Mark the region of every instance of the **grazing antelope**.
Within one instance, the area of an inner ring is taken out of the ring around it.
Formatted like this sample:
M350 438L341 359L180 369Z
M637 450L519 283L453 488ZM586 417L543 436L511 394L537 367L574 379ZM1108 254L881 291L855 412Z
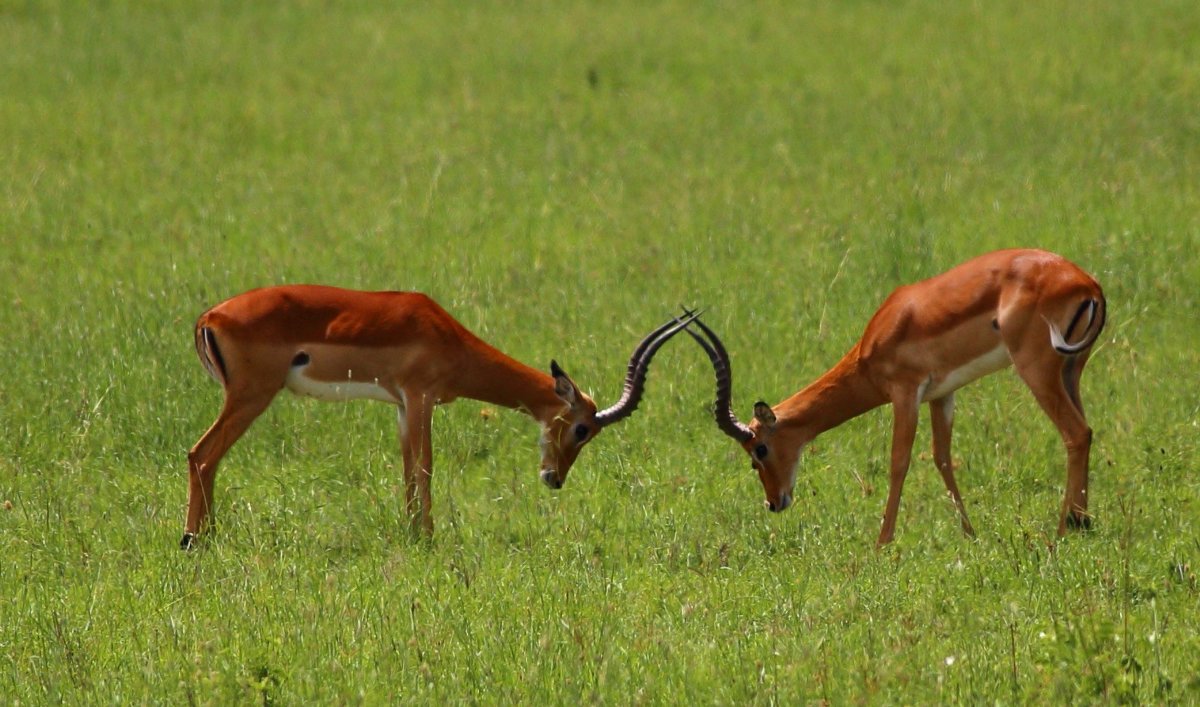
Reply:
M431 424L434 405L465 397L520 410L542 424L540 479L553 490L561 487L580 450L604 428L631 415L641 400L648 367L656 351L691 320L691 316L670 320L646 336L632 353L622 394L613 406L601 410L553 360L549 376L514 360L475 336L428 296L414 292L363 292L309 284L254 289L225 301L201 315L195 326L195 345L203 366L224 387L224 405L218 417L189 453L189 502L181 548L189 549L212 507L214 478L219 461L282 389L328 401L368 398L396 405L404 469L407 512L427 535L432 533L430 481L432 471Z
M1105 323L1106 303L1099 284L1080 268L1054 253L1028 249L999 251L980 256L930 279L896 289L871 318L861 338L837 364L811 384L773 407L757 401L750 425L741 424L731 410L732 385L729 357L719 338L697 318L703 337L688 329L712 359L717 381L715 414L718 427L746 449L765 489L767 509L776 513L790 507L801 449L821 433L876 407L892 403L893 426L888 495L876 547L892 542L902 488L909 466L921 402L929 402L933 434L933 456L966 534L974 535L954 477L950 451L955 389L1011 364L1061 434L1067 453L1067 481L1058 530L1060 537L1070 527L1091 527L1088 511L1088 469L1092 432L1086 421L1079 391L1080 376Z

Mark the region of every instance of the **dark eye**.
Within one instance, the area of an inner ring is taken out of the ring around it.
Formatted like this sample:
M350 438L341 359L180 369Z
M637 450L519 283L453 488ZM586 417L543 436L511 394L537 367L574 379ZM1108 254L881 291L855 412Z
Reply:
M768 453L768 449L766 445L761 443L754 448L754 454L757 459L762 460L766 457Z
M588 436L590 432L589 428L585 424L580 424L576 426L574 431L577 441L581 442L585 440Z

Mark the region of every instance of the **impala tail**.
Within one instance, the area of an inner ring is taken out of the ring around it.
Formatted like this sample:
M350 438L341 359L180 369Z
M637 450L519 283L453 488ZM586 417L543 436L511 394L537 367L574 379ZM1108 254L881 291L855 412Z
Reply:
M1047 320L1049 326L1052 345L1057 352L1065 356L1077 355L1090 348L1096 342L1104 327L1106 320L1106 302L1102 295L1097 297L1090 298L1081 303L1068 325L1066 333L1062 333L1054 323ZM1086 316L1086 323L1083 328L1082 338L1074 344L1068 343L1067 339L1073 335L1076 328Z
M227 383L227 372L224 360L212 329L199 323L195 329L195 346L201 362L207 372L224 387Z

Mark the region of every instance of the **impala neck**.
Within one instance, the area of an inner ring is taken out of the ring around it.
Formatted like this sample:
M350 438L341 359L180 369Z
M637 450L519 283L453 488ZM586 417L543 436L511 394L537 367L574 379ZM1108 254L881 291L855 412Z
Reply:
M551 376L515 360L473 335L469 335L464 343L465 356L459 365L458 395L524 412L543 422L551 420L563 410L566 403L556 395L554 380Z
M806 439L811 439L822 433L887 402L886 398L862 373L859 366L859 350L857 344L842 360L812 383L794 395L780 403L775 410L780 426L802 430Z

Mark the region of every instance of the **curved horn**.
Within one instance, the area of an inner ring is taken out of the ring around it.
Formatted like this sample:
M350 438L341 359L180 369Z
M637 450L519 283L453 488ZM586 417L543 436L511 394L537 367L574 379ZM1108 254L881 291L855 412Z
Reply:
M719 338L699 318L693 318L694 323L698 325L707 337L708 341L688 328L687 332L699 343L709 356L712 362L716 378L716 399L714 407L714 416L718 427L727 435L741 443L745 442L753 438L753 433L748 426L738 421L731 408L732 386L732 375L727 352Z
M686 310L683 318L674 317L647 335L636 347L629 361L622 394L616 403L596 414L595 421L602 428L629 417L636 409L643 394L648 367L657 350L671 338L696 318L697 314Z

